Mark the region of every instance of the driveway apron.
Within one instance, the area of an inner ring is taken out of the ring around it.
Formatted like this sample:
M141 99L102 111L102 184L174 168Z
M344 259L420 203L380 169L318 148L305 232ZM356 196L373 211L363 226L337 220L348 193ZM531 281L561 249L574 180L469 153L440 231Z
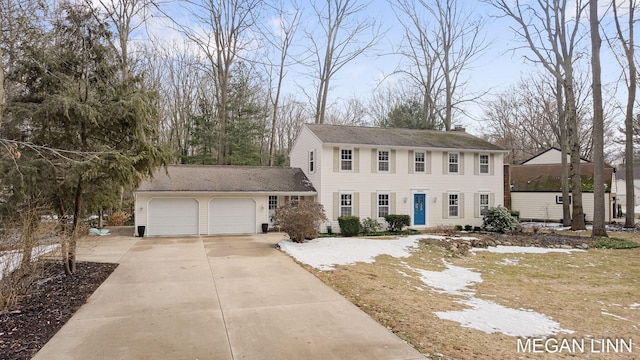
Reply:
M283 234L259 234L244 236L161 238L102 237L86 239L79 248L79 259L90 261L117 261L120 265L58 333L33 358L37 360L62 359L341 359L425 359L419 353L275 248L274 244L283 238Z

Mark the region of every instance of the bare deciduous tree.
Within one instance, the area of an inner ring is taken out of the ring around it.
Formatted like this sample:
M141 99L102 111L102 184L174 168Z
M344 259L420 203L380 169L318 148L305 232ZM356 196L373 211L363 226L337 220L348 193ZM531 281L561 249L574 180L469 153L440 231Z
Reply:
M429 127L435 128L442 124L447 131L451 129L454 111L461 103L477 99L477 97L464 94L467 80L464 76L472 64L487 48L483 35L484 21L470 10L463 10L468 8L468 4L461 4L456 0L400 0L390 2L398 11L397 17L404 29L407 46L399 51L411 64L410 68L401 70L419 87L422 94L423 110L430 122Z
M563 110L566 123L567 135L570 158L569 165L569 176L571 180L572 206L573 211L571 225L572 230L582 230L586 228L583 208L580 169L580 145L578 133L576 99L574 85L574 63L576 59L577 44L580 39L580 22L585 6L582 0L571 2L567 0L556 0L552 1L538 0L528 2L500 0L486 0L506 16L513 20L517 25L514 29L516 35L524 41L534 57L525 56L525 59L542 66L561 83L564 97ZM562 177L566 173L564 155ZM567 191L563 187L563 195Z
M593 158L594 166L594 207L592 236L607 237L605 225L605 206L604 197L605 193L604 180L603 130L603 108L600 59L601 39L599 31L598 0L590 0L589 5L591 44L592 48L591 57L592 81L593 107L593 132L594 154Z
M263 3L263 0L235 0L219 1L211 0L195 1L186 0L186 10L189 14L189 24L183 24L172 18L179 31L199 48L200 52L206 59L207 72L209 73L214 85L216 104L213 112L216 116L219 123L217 151L217 164L226 164L229 151L227 140L228 110L230 103L230 86L233 67L244 52L249 52L251 46L255 46L254 39L251 35Z
M120 74L122 81L127 81L130 76L132 63L129 54L130 47L129 42L133 32L141 26L142 26L147 18L147 10L153 4L153 0L96 0L102 9L94 7L95 2L91 0L84 0L94 11L94 15L99 19L101 15L98 11L101 10L112 25L117 39L116 41L110 38L108 40L113 49L119 54Z
M376 45L381 36L380 29L376 21L370 18L358 19L366 10L368 3L363 3L359 0L324 0L311 3L318 23L311 25L321 28L322 35L306 30L310 44L309 51L313 59L314 75L316 82L315 104L314 109L315 122L319 124L324 123L331 80L343 67Z
M266 38L275 50L278 60L268 64L268 74L275 74L275 89L271 88L269 92L270 96L272 110L271 127L268 152L269 156L269 166L274 166L276 147L276 135L279 111L279 106L283 83L285 77L287 73L287 67L289 59L289 52L294 41L295 36L300 23L301 11L296 4L292 4L293 10L288 12L285 8L285 3L281 2L279 8L276 9L277 17L277 26L273 29L265 29ZM270 76L270 80L273 81L274 76Z

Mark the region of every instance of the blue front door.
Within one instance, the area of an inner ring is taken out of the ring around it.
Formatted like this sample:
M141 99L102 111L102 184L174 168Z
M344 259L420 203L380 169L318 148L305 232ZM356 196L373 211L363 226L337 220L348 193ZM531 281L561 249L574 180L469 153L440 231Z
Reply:
M425 225L426 209L426 204L425 200L426 198L425 194L414 194L414 217L413 215L414 221L414 225Z

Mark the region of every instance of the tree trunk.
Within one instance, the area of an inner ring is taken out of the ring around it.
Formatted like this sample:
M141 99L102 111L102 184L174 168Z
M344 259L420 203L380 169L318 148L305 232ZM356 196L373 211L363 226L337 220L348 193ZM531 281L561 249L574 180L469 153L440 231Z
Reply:
M561 153L561 188L563 199L562 207L563 211L562 226L571 226L571 204L568 200L569 198L568 165L567 161L568 145L567 136L566 115L564 97L564 93L562 83L559 79L556 78L556 101L558 116L558 122L560 137L559 141Z
M594 207L592 237L607 237L605 221L605 203L604 199L605 193L603 171L604 173L603 134L603 113L600 56L601 40L599 32L598 0L592 0L589 2L590 14L590 23L592 51L591 61L592 75L592 90L594 114L593 119L593 154L594 176Z
M83 198L82 194L83 190L83 185L81 175L78 180L75 196L73 220L72 230L70 235L66 258L65 261L65 273L70 276L76 272L76 254L77 240L81 234L80 217Z
M6 98L4 84L5 84L4 77L4 66L0 66L0 128L2 125L3 116L4 112L4 109L6 105ZM2 48L0 48L0 60L1 58L2 60L3 56Z
M571 228L573 230L586 230L582 198L582 183L580 171L581 154L580 153L580 146L577 123L577 117L576 102L573 87L573 78L571 73L567 73L565 81L565 89L567 108L566 107L567 123L567 132L570 151L570 159L569 170L571 182L572 204L573 214Z

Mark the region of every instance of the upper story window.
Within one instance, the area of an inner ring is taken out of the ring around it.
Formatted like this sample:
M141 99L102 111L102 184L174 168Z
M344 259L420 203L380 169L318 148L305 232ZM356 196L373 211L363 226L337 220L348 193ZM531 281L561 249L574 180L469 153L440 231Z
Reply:
M455 153L449 153L448 156L448 172L451 174L455 174L459 173L459 154Z
M353 212L353 194L349 193L341 193L340 196L340 216L352 216Z
M309 163L308 161L309 173L311 174L315 173L315 168L316 164L315 159L315 150L311 150L310 152L309 150Z
M353 169L353 150L349 149L341 149L340 152L340 169L343 171L352 171Z
M379 193L378 196L378 216L379 218L383 218L388 215L389 215L390 203L389 193Z
M414 155L414 172L425 172L426 166L426 161L425 152L415 152Z
M381 172L388 172L390 168L389 163L390 159L389 152L388 150L379 150L378 153L378 171Z
M482 174L489 174L490 171L489 166L490 166L489 159L490 159L489 155L485 154L481 154L479 157L479 173Z
M277 208L278 206L278 197L276 196L272 196L270 195L268 199L268 202L269 210L273 210Z

